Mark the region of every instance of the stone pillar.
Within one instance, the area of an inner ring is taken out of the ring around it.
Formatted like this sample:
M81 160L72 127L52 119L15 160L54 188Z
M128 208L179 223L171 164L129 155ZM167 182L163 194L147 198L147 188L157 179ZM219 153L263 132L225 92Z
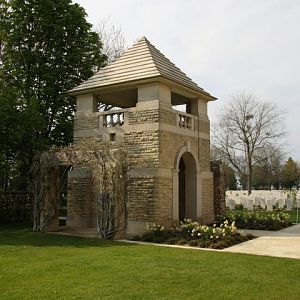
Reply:
M98 103L96 97L92 94L83 94L85 95L80 95L76 97L77 101L77 107L76 112L78 113L83 112L92 113L97 112L98 109L97 106Z
M173 223L174 225L178 225L179 221L179 186L178 175L180 170L178 169L173 169L172 171L173 189L172 197L173 199Z
M98 102L96 98L93 94L86 94L82 95L76 96L77 100L77 106L76 113L74 117L74 134L73 138L74 144L78 143L83 137L94 137L102 139L100 134L100 137L98 132L99 126L99 117L97 113L98 111ZM103 125L103 120L101 120L101 121Z
M47 176L47 185L44 202L45 204L45 210L44 208L43 215L47 217L48 222L47 226L46 231L55 231L59 226L59 196L60 198L59 191L59 168L60 167L57 166L49 168Z
M191 99L191 101L188 106L187 108L189 113L193 115L200 116L206 116L207 118L207 101L202 99Z
M161 107L172 108L171 101L171 89L167 86L160 83L150 83L152 84L147 84L138 86L138 100L137 107L143 106L143 103L151 101L156 101L158 102L158 106Z
M79 228L95 227L96 225L95 219L93 215L93 204L92 181L92 172L89 168L79 167L74 167L74 169L68 173L68 185L67 220L67 226L74 228Z
M213 174L213 186L214 206L214 211L215 217L218 215L224 215L226 206L225 201L225 187L224 182L221 171L221 166L222 162L220 161L211 161L210 165L211 171Z
M172 196L172 169L161 169L159 165L160 155L160 142L159 125L162 109L169 110L172 108L171 103L171 91L169 87L157 82L138 86L138 102L135 110L128 113L128 124L132 131L124 133L124 140L127 145L129 165L130 165L128 188L129 204L128 234L139 234L145 231L145 225L152 222L160 224L166 227L172 227L172 202L167 198Z

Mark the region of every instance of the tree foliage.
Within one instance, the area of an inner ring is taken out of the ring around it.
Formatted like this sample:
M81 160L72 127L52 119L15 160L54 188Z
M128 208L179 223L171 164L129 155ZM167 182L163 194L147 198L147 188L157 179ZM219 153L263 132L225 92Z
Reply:
M287 161L285 163L283 167L283 179L282 177L284 187L290 190L294 187L296 187L299 185L300 177L300 171L299 167L295 161L290 157L289 157Z
M239 172L240 177L247 176L247 181L248 193L251 194L253 171L253 167L261 162L262 158L260 154L271 145L276 145L283 135L282 124L282 119L283 115L274 104L262 102L258 101L252 94L239 94L234 96L225 108L220 116L219 121L213 131L213 143L223 158Z
M1 0L0 5L0 86L0 110L4 117L1 120L0 142L2 146L0 157L2 163L9 164L14 161L19 172L27 173L35 151L47 149L52 145L65 146L72 141L72 129L75 101L66 92L88 78L106 62L106 56L101 53L102 44L97 33L91 30L92 26L86 20L86 12L77 4L72 4L70 0L53 1L49 0Z
M274 147L273 145L269 145L263 149L258 153L259 158L256 159L260 162L253 167L253 187L257 189L267 189L271 190L273 188L279 189L282 185L282 167L284 160L284 154L280 148L281 147Z
M225 184L227 190L236 190L237 188L237 180L236 178L234 169L229 166L228 164L224 163L222 165L222 171Z

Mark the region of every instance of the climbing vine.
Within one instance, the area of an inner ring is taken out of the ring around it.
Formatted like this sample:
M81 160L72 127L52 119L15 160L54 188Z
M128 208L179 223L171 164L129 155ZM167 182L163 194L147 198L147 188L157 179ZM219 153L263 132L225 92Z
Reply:
M93 205L96 217L98 233L101 238L106 239L113 237L119 231L125 230L127 215L127 176L126 149L122 143L110 142L100 142L92 138L81 140L78 144L60 149L52 149L36 156L32 168L34 179L33 189L35 197L33 214L34 218L33 230L38 231L45 231L58 216L57 208L58 194L57 188L59 179L59 173L57 170L59 165L71 165L74 167L87 167L91 169L92 173L92 179L94 200Z

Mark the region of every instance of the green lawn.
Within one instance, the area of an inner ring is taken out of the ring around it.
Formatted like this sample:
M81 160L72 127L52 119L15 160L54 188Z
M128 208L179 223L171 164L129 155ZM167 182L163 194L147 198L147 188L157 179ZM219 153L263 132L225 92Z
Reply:
M296 209L294 210L289 212L287 212L291 215L290 220L292 223L296 223L297 221L297 211ZM300 210L299 208L298 215L298 223L300 223Z
M0 227L0 299L179 299L300 299L300 260L276 258L195 250L176 249L163 247L138 245L91 239L58 236L39 233L32 233L29 229Z

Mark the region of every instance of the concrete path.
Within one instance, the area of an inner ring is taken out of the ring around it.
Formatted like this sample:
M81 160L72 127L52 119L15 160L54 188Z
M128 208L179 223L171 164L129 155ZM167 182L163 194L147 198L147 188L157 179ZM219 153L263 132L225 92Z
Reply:
M242 253L258 255L262 255L278 257L282 257L300 259L300 224L298 224L279 231L245 230L239 230L259 237L252 240L228 248L221 250L185 246L158 244L152 244L156 246L171 247L181 248L202 250L223 252ZM97 238L97 232L96 228L89 228L76 230L65 227L59 231L53 232L47 232L50 234L68 235L71 236L84 237ZM134 241L122 240L120 241L131 243L144 244L148 245L153 243L146 243Z
M257 238L225 249L224 248L223 252L243 253L259 255L293 258L300 259L300 224L298 224L279 231L273 231L247 230L243 230L243 232L252 234L259 237Z

